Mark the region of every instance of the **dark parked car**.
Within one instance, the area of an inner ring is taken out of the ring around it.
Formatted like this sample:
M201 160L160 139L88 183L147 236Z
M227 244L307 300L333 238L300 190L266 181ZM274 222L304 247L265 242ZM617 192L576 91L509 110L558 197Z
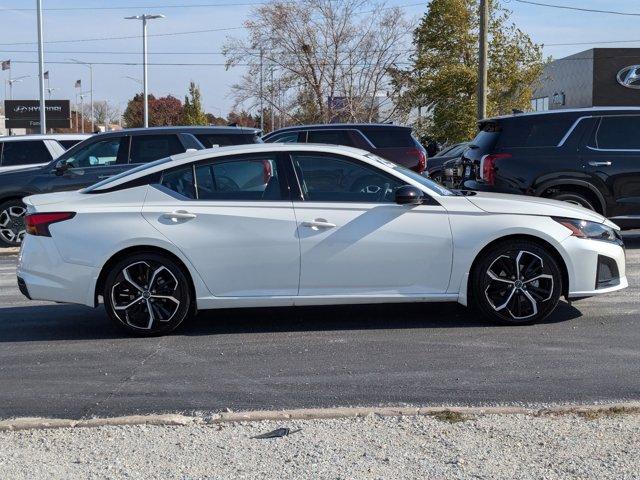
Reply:
M532 195L566 201L577 204L605 215L624 228L640 228L640 107L596 107L587 109L561 110L511 115L482 120L479 124L479 133L452 170L452 174L462 176L460 187L469 190L489 191Z
M460 143L454 144L444 148L434 156L428 158L426 170L430 178L439 183L443 183L443 165L450 160L456 159L460 158L470 142L462 142Z
M80 189L143 163L184 152L190 149L198 150L215 146L235 145L260 142L259 130L233 127L159 127L143 129L130 129L97 134L72 147L56 159L42 166L18 170L0 174L0 246L16 246L20 244L25 231L24 220L25 207L21 199L29 195L59 191Z
M411 169L419 173L424 171L426 167L426 150L413 135L411 127L389 124L357 124L336 124L304 125L279 129L264 136L263 141L271 143L312 143L342 145L358 148L369 151L391 161Z

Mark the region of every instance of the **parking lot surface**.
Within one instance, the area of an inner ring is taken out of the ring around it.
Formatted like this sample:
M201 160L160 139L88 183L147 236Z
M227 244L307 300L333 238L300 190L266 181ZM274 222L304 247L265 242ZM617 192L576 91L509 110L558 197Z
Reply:
M482 404L616 401L640 398L640 234L625 234L629 288L620 292L561 306L544 324L520 327L495 326L478 319L474 313L454 304L429 304L208 311L170 336L147 339L129 338L109 323L102 309L28 301L20 295L15 284L15 254L0 255L0 418L38 416L77 418L142 413L293 408L331 406L407 404Z

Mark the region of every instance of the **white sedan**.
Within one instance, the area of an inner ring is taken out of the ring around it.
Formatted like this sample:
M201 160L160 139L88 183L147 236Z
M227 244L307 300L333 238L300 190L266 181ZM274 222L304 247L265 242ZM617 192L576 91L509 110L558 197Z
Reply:
M160 160L108 179L83 190L27 197L27 233L19 257L17 274L20 290L31 299L82 304L94 307L103 301L109 316L122 327L141 336L169 333L198 310L222 308L400 302L455 302L476 307L485 317L507 323L529 323L542 320L553 311L562 295L571 300L626 288L625 257L618 227L593 211L561 202L532 197L449 191L420 175L364 151L337 146L300 144L260 144L204 150Z

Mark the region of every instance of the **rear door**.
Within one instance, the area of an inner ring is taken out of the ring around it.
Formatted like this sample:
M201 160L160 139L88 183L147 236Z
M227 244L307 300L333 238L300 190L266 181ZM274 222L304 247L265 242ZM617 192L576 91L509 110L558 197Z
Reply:
M583 153L583 158L586 170L598 178L606 185L614 200L615 205L611 211L606 213L610 217L635 217L640 218L640 115L617 115L601 117Z
M200 274L212 295L219 297L236 297L295 296L298 292L300 255L299 243L296 233L296 221L281 161L274 153L231 156L202 161L194 165L181 166L164 173L161 184L150 188L143 209L143 215L159 232L180 248Z

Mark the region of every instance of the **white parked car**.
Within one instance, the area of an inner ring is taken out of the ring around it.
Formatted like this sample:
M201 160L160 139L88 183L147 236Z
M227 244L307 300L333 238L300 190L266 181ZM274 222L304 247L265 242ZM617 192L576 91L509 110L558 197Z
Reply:
M60 156L68 149L72 146L89 137L91 134L47 134L39 135L0 136L0 172L14 170L43 165Z
M508 323L528 323L542 320L553 311L562 295L572 300L626 288L624 250L617 226L596 213L563 202L520 196L479 193L469 196L447 190L420 175L361 150L323 145L295 144L260 144L211 149L179 155L141 166L80 191L27 196L27 233L20 253L17 273L20 289L28 298L97 306L101 298L113 321L137 335L155 335L169 332L199 310L229 307L252 307L391 302L456 302L473 305L489 318Z

